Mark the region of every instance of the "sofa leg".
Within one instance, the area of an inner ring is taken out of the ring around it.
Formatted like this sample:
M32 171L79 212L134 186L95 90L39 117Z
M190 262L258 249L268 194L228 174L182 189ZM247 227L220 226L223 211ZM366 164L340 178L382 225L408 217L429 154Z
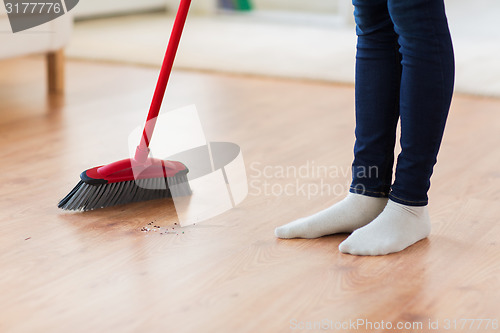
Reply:
M64 93L64 76L65 78L64 72L65 58L64 53L64 49L59 49L59 50L47 53L47 63L48 85L48 90L49 94L60 94Z

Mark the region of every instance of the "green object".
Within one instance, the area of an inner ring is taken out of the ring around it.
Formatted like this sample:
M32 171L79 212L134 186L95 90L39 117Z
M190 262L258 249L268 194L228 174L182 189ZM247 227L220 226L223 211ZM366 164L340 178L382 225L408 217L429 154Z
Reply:
M232 0L234 1L235 9L237 10L244 11L248 11L252 10L252 5L250 0Z

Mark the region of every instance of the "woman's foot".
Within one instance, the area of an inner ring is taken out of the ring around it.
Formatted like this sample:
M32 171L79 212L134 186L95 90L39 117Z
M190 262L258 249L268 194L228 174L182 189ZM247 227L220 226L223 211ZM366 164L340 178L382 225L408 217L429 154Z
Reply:
M351 232L366 225L378 216L384 209L388 200L387 198L371 197L353 193L349 193L346 198L330 207L310 216L296 220L280 227L276 228L275 233L276 237L281 238L315 238L336 233Z
M343 242L339 246L340 251L347 254L360 255L383 255L400 251L425 238L430 234L431 225L427 206L406 206L389 200L385 208L381 214L369 224L355 231Z

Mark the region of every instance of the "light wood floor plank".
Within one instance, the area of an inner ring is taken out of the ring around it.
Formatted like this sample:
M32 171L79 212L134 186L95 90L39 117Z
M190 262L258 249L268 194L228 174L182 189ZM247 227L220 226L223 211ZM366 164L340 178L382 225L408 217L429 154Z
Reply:
M500 297L500 229L499 222L500 179L499 162L500 100L455 95L438 164L432 182L430 210L433 226L431 237L399 253L382 257L361 257L339 254L337 246L347 235L335 235L315 240L276 240L273 234L274 227L333 204L343 195L265 195L263 182L278 186L296 183L294 177L260 177L264 167L301 167L308 163L347 171L352 160L354 90L349 86L190 72L174 72L164 102L169 109L195 103L209 140L235 142L241 146L251 187L249 195L240 206L213 219L180 229L172 201L158 201L117 207L85 213L66 213L57 209L56 203L78 182L80 171L128 156L127 138L131 130L145 119L157 75L156 69L71 61L67 65L66 96L46 96L42 56L0 61L0 332L290 332L292 323L328 319L334 323L362 319L374 322L422 321L423 329L414 332L430 332L428 320L439 321L442 332L446 319L499 319L498 304ZM321 186L322 182L344 190L349 182L349 173L335 176L308 175L299 182ZM151 222L171 230L168 234L139 231ZM492 328L471 331L493 332Z

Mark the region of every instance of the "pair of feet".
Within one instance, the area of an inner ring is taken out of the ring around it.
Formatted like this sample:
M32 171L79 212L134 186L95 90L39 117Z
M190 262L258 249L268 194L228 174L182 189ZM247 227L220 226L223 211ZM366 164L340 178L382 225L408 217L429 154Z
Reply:
M339 250L344 253L356 255L383 255L400 251L422 239L426 238L430 233L431 226L427 206L406 206L384 198L379 198L350 193L346 198L334 205L311 216L299 219L277 228L274 235L279 238L316 238L337 233L353 233L339 245Z

